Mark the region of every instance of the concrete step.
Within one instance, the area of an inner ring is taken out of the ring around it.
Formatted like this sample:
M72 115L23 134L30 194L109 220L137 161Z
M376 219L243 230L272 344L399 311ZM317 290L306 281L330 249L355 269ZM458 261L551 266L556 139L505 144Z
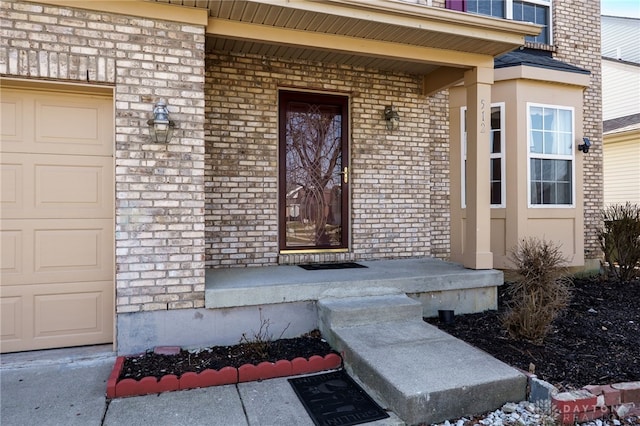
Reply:
M321 299L317 303L319 320L322 325L321 332L324 327L329 329L337 327L346 327L392 321L415 320L422 317L422 304L402 294L390 294L388 295Z
M322 333L332 346L343 354L346 370L376 399L410 425L425 423L429 424L494 410L506 402L524 400L526 392L526 377L518 371L483 352L424 322L419 315L412 314L402 320L394 308L391 315L386 315L383 298L368 301L362 300L322 301ZM395 296L393 307L406 303L408 311L413 310L412 303ZM367 317L366 321L357 319L357 312L362 312ZM376 311L380 314L379 321L370 322ZM353 318L347 312L348 306L354 306Z

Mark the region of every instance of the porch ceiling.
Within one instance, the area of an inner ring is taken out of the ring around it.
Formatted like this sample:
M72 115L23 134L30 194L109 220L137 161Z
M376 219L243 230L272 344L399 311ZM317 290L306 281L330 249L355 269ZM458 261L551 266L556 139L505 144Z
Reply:
M155 0L156 2L207 9L209 16L207 31L207 50L237 52L294 59L343 64L416 74L425 76L444 67L468 69L474 66L492 66L493 57L515 49L524 43L524 35L536 35L541 29L536 25L487 17L409 3L399 0Z

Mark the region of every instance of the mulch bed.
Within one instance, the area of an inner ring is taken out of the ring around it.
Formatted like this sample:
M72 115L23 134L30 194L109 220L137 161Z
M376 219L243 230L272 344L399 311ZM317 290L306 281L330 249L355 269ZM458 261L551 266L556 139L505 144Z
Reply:
M533 368L537 377L554 385L561 391L579 389L586 385L606 384L635 381L640 381L640 281L625 283L603 281L597 278L574 279L571 302L562 316L554 321L552 330L541 345L511 339L502 328L500 318L505 310L505 289L500 290L498 311L456 316L453 325L440 324L437 318L426 320L447 332L485 351L509 365L528 371Z
M485 351L509 365L528 371L533 368L539 378L552 384L562 391L581 388L585 385L640 381L640 281L629 283L603 282L596 278L574 279L571 302L564 314L554 322L552 331L541 345L511 339L502 328L500 318L505 309L504 287L499 293L499 309L478 314L458 315L452 325L440 324L437 318L426 320L449 333ZM247 364L256 365L264 361L291 360L298 357L307 358L316 355L323 356L335 352L321 337L319 331L298 338L275 340L259 350L249 344L214 347L195 350L182 350L176 355L159 355L152 352L126 358L118 380L129 378L136 380L149 376L160 378L167 375L179 376L188 372L200 372L208 369L219 370L228 366L237 368Z
M269 342L245 343L229 346L218 346L188 350L182 349L177 355L165 355L157 354L152 350L142 354L126 357L121 371L118 380L129 379L139 380L147 376L155 377L159 379L167 375L174 375L179 377L188 372L199 373L208 369L215 370L220 370L224 367L231 367L238 368L247 364L257 365L262 362L276 362L282 360L292 360L298 357L307 358L314 356L319 356L323 357L331 353L336 353L321 336L319 331L315 330L303 336L296 338L274 340Z

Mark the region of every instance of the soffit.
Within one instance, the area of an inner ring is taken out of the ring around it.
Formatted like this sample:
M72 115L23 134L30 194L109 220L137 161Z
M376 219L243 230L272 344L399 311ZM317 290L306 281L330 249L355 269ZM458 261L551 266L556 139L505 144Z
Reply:
M210 17L207 32L207 50L238 52L284 58L343 64L425 75L442 66L469 68L471 62L485 62L486 56L495 57L524 44L524 34L537 34L539 27L535 25L469 14L391 0L154 0L161 3L207 9ZM326 43L308 42L305 35L326 36ZM343 41L352 46L357 46L359 41L367 41L360 50L342 49ZM408 47L410 54L405 57L396 52ZM259 37L260 32L274 35L265 41ZM470 55L465 61L460 61L460 54ZM459 54L448 59L450 51ZM384 54L385 48L389 55Z

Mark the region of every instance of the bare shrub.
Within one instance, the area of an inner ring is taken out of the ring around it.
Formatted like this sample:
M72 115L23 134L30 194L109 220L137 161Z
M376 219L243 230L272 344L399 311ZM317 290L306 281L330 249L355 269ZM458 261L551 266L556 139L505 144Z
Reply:
M551 324L567 305L570 298L570 288L571 282L567 276L567 261L560 249L555 243L531 237L521 241L519 245L511 251L510 257L515 265L519 278L506 289L509 299L507 310L502 318L503 324L511 337L541 343L550 330Z
M260 317L260 325L258 331L252 330L253 336L249 337L246 333L242 333L239 343L244 345L247 353L259 358L268 358L270 349L274 342L273 336L270 332L269 329L272 324L269 318L265 319L262 315L262 309L259 307ZM282 331L276 340L281 338L289 327L290 322Z
M602 212L604 227L599 233L598 238L604 254L604 267L607 277L611 276L625 283L631 281L636 277L640 276L640 205L628 203L623 205L619 204L608 206Z

